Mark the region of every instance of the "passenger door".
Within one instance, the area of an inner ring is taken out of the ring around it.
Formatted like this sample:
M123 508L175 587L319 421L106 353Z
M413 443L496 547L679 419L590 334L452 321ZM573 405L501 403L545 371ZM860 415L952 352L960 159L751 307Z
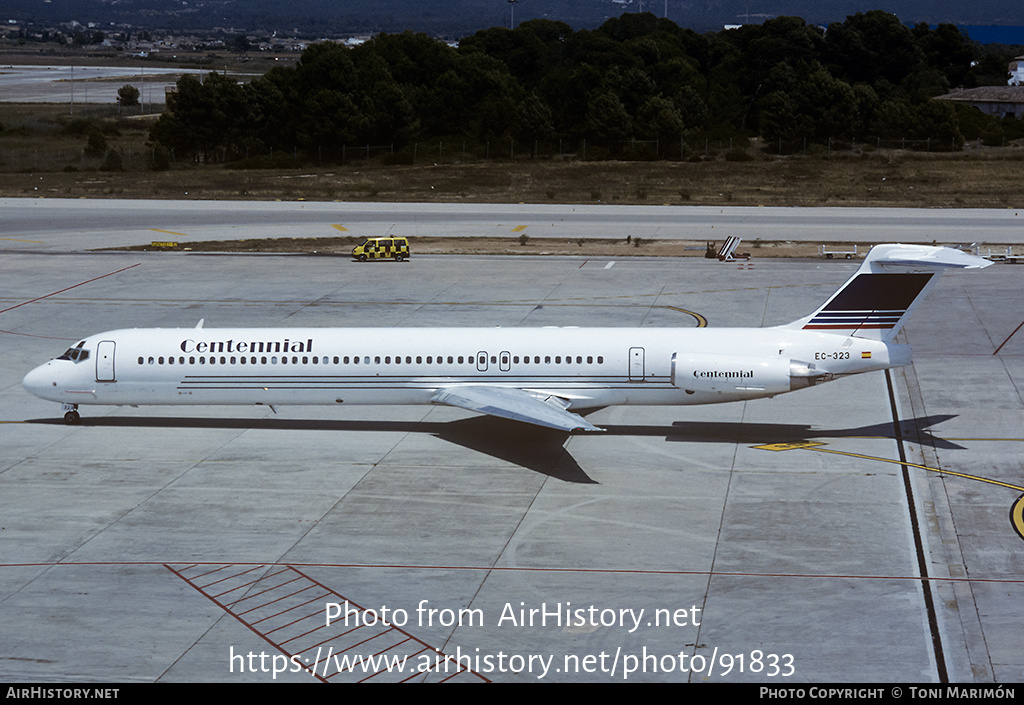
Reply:
M114 359L115 345L114 341L100 341L97 347L96 358L96 382L116 382Z
M629 381L644 381L645 373L645 352L643 347L634 347L629 349Z

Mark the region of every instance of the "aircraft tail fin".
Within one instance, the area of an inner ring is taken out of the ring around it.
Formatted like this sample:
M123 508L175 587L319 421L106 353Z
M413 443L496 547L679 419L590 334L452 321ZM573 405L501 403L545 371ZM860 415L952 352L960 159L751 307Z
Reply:
M815 312L783 327L826 332L875 340L891 341L902 327L908 316L935 284L943 272L952 269L973 269L990 266L992 262L956 249L922 245L886 244L873 247L856 273Z

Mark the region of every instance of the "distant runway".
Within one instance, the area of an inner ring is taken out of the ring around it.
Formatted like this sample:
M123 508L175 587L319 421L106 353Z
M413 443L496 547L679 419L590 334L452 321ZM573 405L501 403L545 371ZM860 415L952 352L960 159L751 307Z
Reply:
M179 77L186 74L205 74L209 69L168 68L144 66L145 59L136 66L8 65L0 67L0 102L25 103L116 104L118 88L128 83L139 89L141 106L134 108L134 113L145 112L144 106L154 103L164 104L166 89L174 85Z
M1013 209L915 209L574 205L545 205L231 201L27 199L0 198L0 251L74 251L146 244L157 239L187 241L295 237L332 237L341 232L359 237L384 235L470 237L476 236L550 238L562 239L639 237L647 239L720 240L735 234L748 243L757 240L811 242L909 242L949 244L983 243L998 246L1024 243L1024 212Z

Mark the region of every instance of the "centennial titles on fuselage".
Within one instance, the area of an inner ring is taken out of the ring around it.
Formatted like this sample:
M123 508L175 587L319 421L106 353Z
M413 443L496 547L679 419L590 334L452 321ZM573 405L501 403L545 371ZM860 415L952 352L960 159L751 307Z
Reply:
M201 354L214 353L309 353L313 351L313 339L309 338L305 341L293 341L286 338L278 341L235 341L231 339L224 341L197 341L193 339L186 339L182 341L179 347L183 353L197 353Z

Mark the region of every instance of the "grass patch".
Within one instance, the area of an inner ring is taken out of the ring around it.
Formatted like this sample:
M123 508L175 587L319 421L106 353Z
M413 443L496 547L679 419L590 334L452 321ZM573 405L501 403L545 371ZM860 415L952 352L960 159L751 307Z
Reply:
M929 153L876 149L856 155L774 157L763 155L749 160L723 157L693 161L593 161L588 149L588 161L532 159L404 164L383 157L337 165L299 164L291 154L258 157L232 164L199 164L175 154L166 172L152 171L153 149L148 143L148 121L118 117L114 106L81 106L72 117L67 105L0 104L0 196L245 199L516 203L595 203L703 205L953 207L1006 207L1019 201L1019 183L1024 164L1024 146L986 148L972 142L964 153ZM103 134L107 150L89 149L89 135ZM110 161L109 150L118 152L121 171L101 171Z

